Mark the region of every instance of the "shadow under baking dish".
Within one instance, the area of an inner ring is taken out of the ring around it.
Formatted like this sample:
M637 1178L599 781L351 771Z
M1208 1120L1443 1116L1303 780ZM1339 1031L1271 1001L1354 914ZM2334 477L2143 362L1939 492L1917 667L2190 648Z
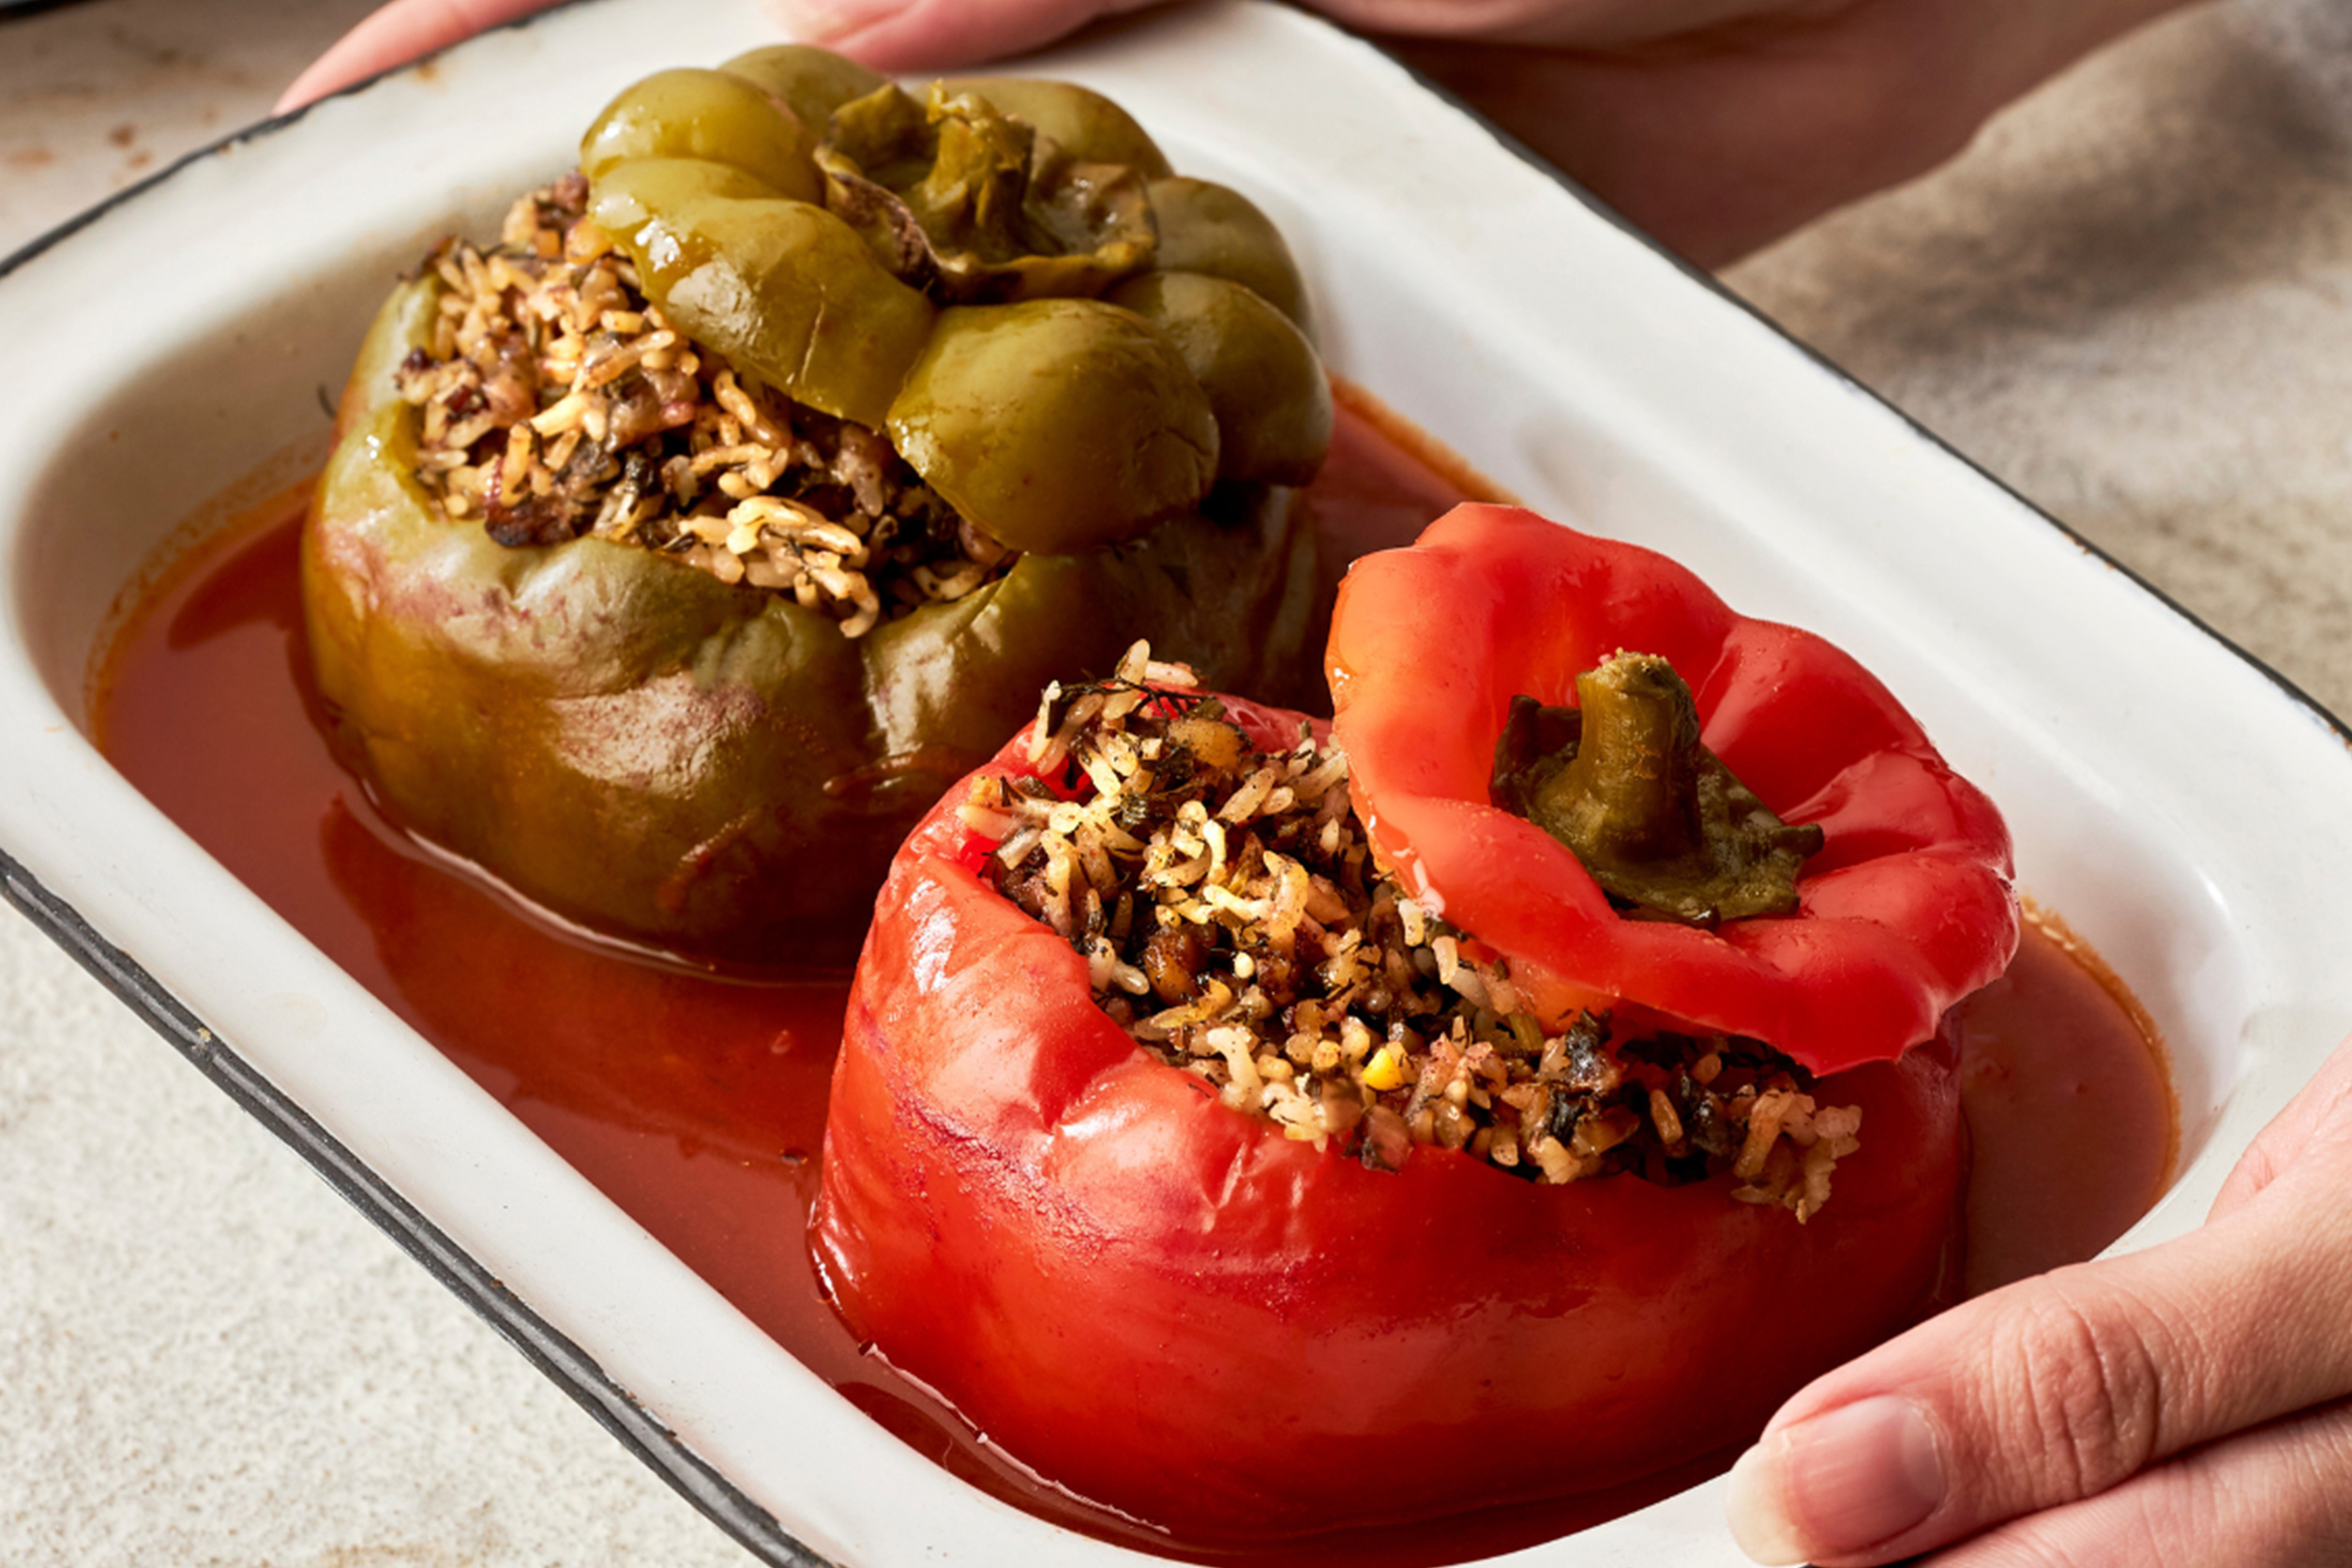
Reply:
M1246 188L1297 240L1330 362L1543 511L1674 553L1751 612L1820 629L1876 670L2010 817L2024 886L2080 930L2144 1002L2173 1052L2184 1142L2179 1178L2122 1246L2176 1236L2199 1221L2233 1160L2352 1025L2352 972L2337 948L2352 914L2352 760L2333 721L1845 379L1361 45L1291 10L1238 0L1203 0L1034 63L1117 96L1191 169ZM88 668L125 576L192 509L259 472L282 486L320 458L330 395L385 283L444 232L490 228L509 197L564 165L571 134L662 45L666 63L716 60L773 37L757 0L600 0L498 34L193 160L0 266L0 335L22 368L0 390L0 879L31 913L714 1517L773 1562L1108 1564L1132 1554L1048 1526L958 1484L848 1407L247 885L150 805L89 743ZM1738 1562L1705 1485L1521 1560L1607 1567Z

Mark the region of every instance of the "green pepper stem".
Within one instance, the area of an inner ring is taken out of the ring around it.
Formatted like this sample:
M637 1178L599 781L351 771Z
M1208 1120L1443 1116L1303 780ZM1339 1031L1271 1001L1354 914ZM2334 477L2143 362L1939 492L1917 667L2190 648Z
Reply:
M1573 819L1575 839L1613 860L1659 861L1683 857L1704 843L1697 815L1698 722L1694 696L1667 660L1655 655L1621 653L1576 680L1583 731L1574 760L1538 795L1545 815Z
M1824 836L1818 826L1785 824L1702 744L1696 701L1686 682L1660 656L1622 652L1577 677L1578 709L1545 709L1530 698L1515 698L1511 721L1498 746L1492 793L1497 805L1529 819L1575 852L1601 887L1629 914L1711 927L1722 920L1794 912L1802 860L1820 848Z

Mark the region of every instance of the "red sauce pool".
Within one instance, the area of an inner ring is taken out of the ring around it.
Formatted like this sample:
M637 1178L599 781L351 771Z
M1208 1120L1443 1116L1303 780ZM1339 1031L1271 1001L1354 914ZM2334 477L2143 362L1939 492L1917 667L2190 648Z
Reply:
M889 1429L954 1473L1056 1522L1165 1554L1223 1561L1068 1500L971 1436L951 1411L858 1351L819 1294L803 1240L844 1000L843 977L755 986L656 967L556 931L423 852L386 823L328 754L311 713L295 575L299 496L289 496L219 535L164 579L130 614L98 682L97 738L116 766L174 821L788 1349ZM2171 1168L2175 1109L2157 1050L2126 993L2061 935L2036 927L2010 974L1966 1005L1965 1097L1975 1138L1968 1287L1975 1291L2098 1251L2147 1209ZM1349 397L1316 504L1328 532L1362 544L1406 539L1463 494L1491 489L1404 435L1364 400ZM1723 1468L1727 1453L1617 1493L1377 1532L1345 1532L1259 1555L1263 1561L1418 1564L1465 1560L1545 1540L1656 1500Z

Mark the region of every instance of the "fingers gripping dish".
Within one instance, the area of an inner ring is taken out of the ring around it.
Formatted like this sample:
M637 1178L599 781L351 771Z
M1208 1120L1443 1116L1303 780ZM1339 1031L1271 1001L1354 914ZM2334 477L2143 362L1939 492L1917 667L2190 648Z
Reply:
M1144 131L1108 99L1063 83L974 79L912 95L822 51L782 47L710 70L666 70L624 92L583 139L580 173L518 202L494 247L449 243L387 301L361 354L304 539L304 596L317 679L342 750L400 822L563 918L701 959L753 964L848 954L892 847L942 788L990 753L1053 674L1107 671L1138 635L1244 689L1264 689L1298 663L1311 616L1312 536L1291 490L1320 463L1332 419L1328 384L1302 326L1299 278L1272 225L1237 193L1174 174Z
M1331 646L1335 736L1289 713L1205 694L1132 658L1114 681L1054 692L1037 722L928 816L896 861L854 987L832 1101L815 1248L851 1326L1046 1479L1192 1538L1267 1538L1590 1490L1655 1471L1753 1432L1788 1391L1923 1311L1949 1267L1963 1155L1949 1004L2001 972L2017 937L2002 824L1870 675L1815 637L1737 616L1686 573L1655 556L1496 507L1463 507L1410 549L1360 562L1344 587Z

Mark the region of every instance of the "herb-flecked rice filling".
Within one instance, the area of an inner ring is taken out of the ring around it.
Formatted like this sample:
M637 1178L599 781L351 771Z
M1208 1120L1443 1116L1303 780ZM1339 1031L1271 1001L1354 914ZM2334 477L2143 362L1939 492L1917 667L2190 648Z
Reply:
M417 479L453 520L478 520L504 546L549 546L588 535L652 549L728 581L791 595L854 638L922 603L956 600L1008 571L1016 554L974 529L916 475L880 432L795 403L686 339L642 294L634 265L584 214L587 185L577 173L515 203L492 249L447 240L424 264L444 284L431 346L415 350L397 374L400 394L420 412Z
M988 866L999 891L1085 956L1095 1003L1159 1061L1204 1078L1229 1107L1272 1119L1289 1138L1338 1148L1376 1170L1398 1170L1421 1144L1457 1150L1526 1179L1559 1184L1621 1174L1673 1185L1731 1173L1738 1201L1784 1207L1804 1221L1828 1201L1834 1162L1858 1148L1860 1108L1819 1106L1809 1072L1756 1039L1666 1032L1621 1039L1606 1013L1584 1013L1555 1033L1522 1007L1504 958L1425 911L1376 862L1349 805L1345 757L1304 728L1288 752L1261 752L1183 666L1153 664L1139 644L1108 683L1048 690L1030 754L1038 777L980 776L959 812L968 828L1000 845Z

